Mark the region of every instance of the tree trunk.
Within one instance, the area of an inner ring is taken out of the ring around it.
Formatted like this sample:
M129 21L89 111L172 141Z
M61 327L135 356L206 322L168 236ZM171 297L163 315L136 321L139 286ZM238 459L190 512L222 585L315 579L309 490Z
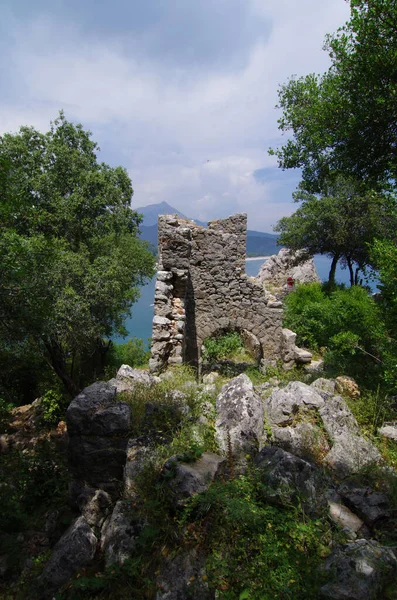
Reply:
M335 277L336 267L339 259L339 255L334 255L332 259L331 268L330 267L328 282L331 287L335 286Z
M76 396L80 391L80 390L71 377L68 372L67 369L63 353L61 348L57 342L53 340L48 341L43 341L50 358L51 364L56 374L61 380L69 394L70 394L72 398Z

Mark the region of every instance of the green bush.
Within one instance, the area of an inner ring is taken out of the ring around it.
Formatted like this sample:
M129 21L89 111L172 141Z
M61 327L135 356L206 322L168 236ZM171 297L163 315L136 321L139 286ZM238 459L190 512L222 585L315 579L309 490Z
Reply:
M238 600L245 598L252 600L270 600L274 598L299 599L316 599L319 581L318 566L329 551L329 544L332 538L332 530L326 520L309 520L299 509L275 507L264 502L261 496L261 483L255 476L241 477L237 479L213 484L207 491L192 498L182 518L182 524L187 525L187 532L193 531L196 539L202 535L206 538L207 557L206 568L210 589L216 590L216 597L222 600Z
M0 398L0 433L4 433L7 431L11 416L11 412L13 407L13 405L7 402L2 398Z
M358 377L368 385L375 387L382 373L380 354L388 338L379 308L366 290L358 286L345 289L341 287L328 292L318 283L300 285L296 291L287 296L285 303L284 325L297 333L297 343L315 350L325 348L325 362L331 372L336 374L342 372Z
M126 364L132 367L139 367L147 364L151 353L146 348L143 340L138 338L130 338L127 343L121 344L116 344L112 342L109 350L106 355L106 362L105 373L109 378L114 377L118 369L124 364Z
M0 515L0 530L11 533L23 529L28 523L32 529L34 515L50 506L64 503L67 491L68 479L67 469L64 457L57 452L52 444L45 440L36 444L35 449L28 452L14 450L5 455L0 464L0 504L1 508Z
M48 390L41 399L42 410L43 410L41 418L43 425L50 427L55 427L65 416L65 412L68 402L64 395L58 391L54 390Z
M230 332L220 336L209 338L204 341L204 349L203 358L210 360L218 360L227 358L231 358L240 350L244 347L244 345L240 335L238 332Z

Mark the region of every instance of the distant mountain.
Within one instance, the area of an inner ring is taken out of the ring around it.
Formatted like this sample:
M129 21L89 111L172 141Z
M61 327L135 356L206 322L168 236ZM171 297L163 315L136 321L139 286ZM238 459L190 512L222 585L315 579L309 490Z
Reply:
M142 214L144 218L140 227L141 231L141 238L149 242L157 249L158 234L157 227L158 219L158 215L165 214L176 214L183 218L189 218L166 202L162 202L135 209L138 213ZM247 230L247 255L254 256L264 256L277 254L281 246L277 246L277 235L258 231ZM206 227L207 223L193 219L199 225Z
M154 204L143 207L140 207L134 210L139 213L143 215L144 219L142 225L145 227L150 227L154 225L157 227L158 215L167 214L176 214L183 218L188 218L176 209L171 206L166 202L162 202L160 203ZM157 244L157 237L156 242Z

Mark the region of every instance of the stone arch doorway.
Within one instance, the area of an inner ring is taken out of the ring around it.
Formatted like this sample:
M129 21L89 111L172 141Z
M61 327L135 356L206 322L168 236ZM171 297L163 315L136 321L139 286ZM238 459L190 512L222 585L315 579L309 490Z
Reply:
M255 334L248 330L231 324L226 327L215 326L210 335L203 339L201 344L197 349L197 363L199 376L216 368L223 368L234 371L238 374L246 370L249 366L260 367L263 357L263 351L261 343ZM236 358L224 357L215 358L211 357L206 357L205 342L212 339L215 340L232 333L237 333L241 339L242 347L234 353Z

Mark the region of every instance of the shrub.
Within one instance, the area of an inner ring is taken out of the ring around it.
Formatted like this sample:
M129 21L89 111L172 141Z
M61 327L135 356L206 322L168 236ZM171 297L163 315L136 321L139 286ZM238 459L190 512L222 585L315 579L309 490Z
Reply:
M216 589L216 597L222 600L238 600L242 598L253 600L268 600L280 597L293 600L317 598L318 576L317 567L329 550L327 546L331 540L332 532L326 520L310 520L297 509L271 506L261 499L261 483L254 476L242 477L237 479L213 484L207 491L192 498L182 518L182 524L187 526L187 543L192 531L196 538L206 537L207 556L206 569L210 589Z
M105 370L106 376L113 377L122 364L126 364L132 367L136 367L146 365L150 357L150 353L146 348L143 340L138 338L133 338L128 340L128 342L123 344L116 344L112 342L109 350L106 355L106 365Z
M240 335L238 332L230 332L220 336L209 338L204 341L204 349L203 358L211 360L218 360L227 358L231 358L240 350L244 347L244 345Z
M55 427L65 416L65 412L68 402L64 395L58 391L54 390L48 390L41 399L41 403L43 411L41 419L43 424L49 427Z
M11 417L11 413L13 406L13 405L7 402L2 398L0 398L0 433L4 433L7 431L9 423Z
M313 283L300 286L286 298L286 308L283 325L297 332L297 344L305 345L315 350L326 347L325 361L330 370L336 373L341 372L360 378L373 388L382 372L380 354L387 340L387 336L380 311L375 302L365 289L355 285L349 289L339 288L327 293L320 284Z
M28 522L32 528L33 515L44 509L57 504L62 504L65 500L68 482L67 469L64 459L48 441L44 440L36 444L34 450L27 452L15 450L5 455L0 465L0 479L3 483L0 487L0 530L8 532L20 531Z

